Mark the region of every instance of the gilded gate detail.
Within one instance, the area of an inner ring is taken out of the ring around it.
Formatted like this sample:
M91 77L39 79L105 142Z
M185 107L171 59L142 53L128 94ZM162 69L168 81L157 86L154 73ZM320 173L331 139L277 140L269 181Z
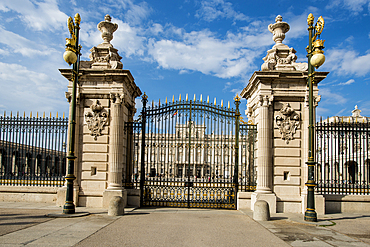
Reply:
M209 103L209 99L203 102L202 97L198 100L194 96L194 100L183 100L167 102L147 107L147 97L144 93L142 111L138 121L126 124L127 144L127 161L129 165L124 175L124 184L128 187L141 188L140 206L149 206L236 209L236 194L238 190L253 191L255 187L255 169L253 164L254 156L255 125L240 124L240 115L239 111L240 97L234 98L235 109L230 108L230 103L226 106Z

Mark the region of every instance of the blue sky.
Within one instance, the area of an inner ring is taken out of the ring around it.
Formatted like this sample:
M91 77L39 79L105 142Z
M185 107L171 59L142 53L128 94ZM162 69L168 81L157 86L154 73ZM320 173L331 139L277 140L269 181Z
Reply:
M280 1L194 0L177 1L169 0L107 0L103 1L87 0L0 0L0 23L0 111L25 111L27 115L31 112L68 112L68 104L64 96L68 83L59 73L58 68L68 68L62 57L65 46L65 38L69 37L68 29L66 24L68 16L73 16L78 12L81 16L81 28L82 60L88 60L89 50L102 42L99 32L96 27L106 14L110 14L113 22L120 25L111 42L123 58L124 69L130 69L139 88L156 102L188 93L190 98L209 95L212 100L216 97L218 103L232 101L233 97L245 87L254 71L259 70L267 50L273 46L272 34L267 29L268 24L273 23L277 15L283 15L283 21L290 23L290 30L286 35L284 43L297 50L298 62L306 62L307 30L307 17L310 12L317 18L322 15L326 22L321 38L326 40L325 45L326 63L318 70L331 72L327 78L319 84L319 92L322 96L317 112L317 116L350 115L356 104L362 111L362 115L370 116L369 84L370 80L370 0L322 0L301 1L279 0ZM242 110L246 108L245 99L241 106Z

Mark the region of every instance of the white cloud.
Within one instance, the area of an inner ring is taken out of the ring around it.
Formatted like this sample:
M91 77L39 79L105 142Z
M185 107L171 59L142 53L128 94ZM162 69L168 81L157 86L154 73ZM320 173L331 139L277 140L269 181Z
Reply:
M49 55L53 52L55 52L55 50L49 47L47 48L46 46L38 44L19 35L4 29L0 26L0 43L4 44L10 48L11 49L5 50L0 50L0 53L5 54L15 53L19 53L23 55L24 56L31 57L36 55L39 56L45 56Z
M222 40L216 38L211 32L204 30L205 31L186 33L182 41L168 40L161 40L157 41L153 39L150 40L149 45L148 52L159 65L161 68L169 69L199 71L205 74L211 74L221 78L228 78L236 76L241 76L251 69L253 59L259 54L252 50L246 49L248 41L242 40L235 36L236 40L229 38Z
M201 8L197 11L196 16L197 17L201 19L203 19L209 22L210 22L216 19L221 18L233 19L235 21L239 20L242 21L246 21L250 19L251 18L249 18L243 14L234 10L232 5L230 2L226 2L223 0L205 0L201 2Z
M352 79L348 80L349 81L342 83L337 84L339 85L349 85L355 82L355 80L353 79Z
M40 73L30 70L23 66L16 64L9 64L0 62L0 77L1 87L0 96L4 105L2 109L33 111L51 111L55 109L67 109L68 105L66 101L64 101L62 92L66 89L63 84L55 80L45 73ZM61 106L64 102L65 107Z
M129 23L134 25L136 24L140 24L142 21L143 20L147 18L151 11L151 9L146 2L142 2L136 5L134 4L130 1L127 1L131 3L129 3L129 8L126 13L125 16L125 21Z
M339 94L333 92L329 89L327 88L323 88L319 90L319 94L322 95L323 100L324 101L319 103L322 105L328 104L337 105L342 105L346 103L347 101L348 100Z
M178 39L165 39L157 40L154 38L149 39L148 50L148 54L158 63L161 68L168 69L198 71L204 74L213 75L222 78L238 77L243 76L250 72L254 66L253 61L260 56L261 48L273 43L272 39L272 35L268 32L267 28L253 32L250 30L255 28L253 23L252 27L247 27L240 29L238 33L233 33L229 32L224 38L218 38L216 34L209 31L210 30L195 31L187 33L182 29L175 28L170 26L163 32L170 32L172 29Z
M353 14L358 14L358 13L363 11L365 6L366 7L369 8L370 2L370 0L333 0L325 7L328 9L339 8L343 6L353 12Z
M38 31L60 29L65 27L67 18L67 15L59 10L57 1L55 0L34 1L26 0L2 0L0 4L0 11L13 11L19 13L19 18L28 26Z
M363 55L359 55L359 53L353 50L345 49L332 49L327 51L327 62L323 65L331 71L335 71L338 75L349 74L359 76L364 76L370 72L370 53Z

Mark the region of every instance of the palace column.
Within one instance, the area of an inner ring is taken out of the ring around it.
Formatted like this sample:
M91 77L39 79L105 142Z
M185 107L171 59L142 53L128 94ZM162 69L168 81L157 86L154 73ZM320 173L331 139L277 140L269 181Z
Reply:
M111 130L110 137L109 164L110 164L108 176L108 186L107 190L113 190L122 189L122 161L123 147L122 143L123 137L122 133L123 129L122 118L121 119L122 113L122 103L124 95L117 93L110 93L111 107L111 117L110 132Z
M265 95L260 97L259 120L257 127L257 132L259 136L258 141L258 154L257 175L257 184L256 193L271 193L272 191L271 184L272 180L271 171L272 167L271 160L271 125L269 113L269 107L271 104L273 97Z

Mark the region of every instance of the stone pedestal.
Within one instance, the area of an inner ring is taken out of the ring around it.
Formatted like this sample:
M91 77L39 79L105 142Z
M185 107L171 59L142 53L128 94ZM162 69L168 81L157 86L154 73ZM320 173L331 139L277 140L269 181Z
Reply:
M132 121L135 111L135 98L141 95L141 91L137 86L129 70L122 69L121 58L110 42L113 37L113 33L117 28L117 24L111 23L108 14L104 21L98 24L98 29L103 32L103 43L91 49L90 61L81 61L79 84L77 90L77 100L78 106L76 117L76 152L75 171L77 191L76 206L101 207L107 208L110 200L113 196L122 196L126 205L127 201L127 193L122 186L122 182L126 169L126 136L123 131L125 122ZM71 77L72 79L71 69L60 69L61 74L70 81L66 96L70 97L72 86ZM62 189L59 194L63 193Z
M260 200L268 202L270 213L275 213L277 212L276 207L276 195L273 193L260 193L254 192L256 193L252 193L251 200L251 210L255 211L254 210L254 204L258 201Z
M127 191L124 189L120 189L122 190L105 190L103 193L103 200L102 207L104 208L108 208L110 203L113 197L114 198L116 196L122 197L124 206L126 207L127 205Z
M257 125L257 146L255 164L257 168L257 187L251 198L251 205L252 211L257 200L263 200L268 202L271 213L278 212L302 212L302 193L305 189L305 183L307 179L307 171L306 164L308 153L308 123L309 119L308 110L307 63L296 63L295 50L282 43L286 33L289 29L289 25L282 21L282 17L278 16L275 23L269 25L269 30L274 34L273 38L276 43L264 59L265 63L261 66L261 71L256 71L249 80L249 84L242 90L241 96L247 99L247 107L246 114L251 121ZM315 72L314 98L315 106L320 100L317 84L327 76L328 72Z

